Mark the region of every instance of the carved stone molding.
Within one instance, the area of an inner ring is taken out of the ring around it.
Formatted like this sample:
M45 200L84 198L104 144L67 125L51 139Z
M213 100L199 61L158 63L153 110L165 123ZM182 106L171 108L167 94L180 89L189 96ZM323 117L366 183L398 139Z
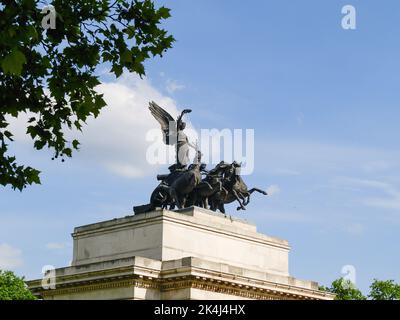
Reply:
M43 297L48 297L52 296L56 298L58 295L62 295L80 293L90 291L94 291L127 287L149 289L157 290L163 292L185 289L190 288L246 298L248 299L267 300L282 300L293 299L297 300L312 299L318 299L318 297L305 294L295 293L291 293L283 291L266 289L259 287L242 285L229 281L217 281L214 279L204 277L192 276L187 276L164 279L160 278L143 277L136 275L130 275L125 278L119 277L84 281L80 281L61 284L55 289L46 290L38 287L33 289L34 293Z

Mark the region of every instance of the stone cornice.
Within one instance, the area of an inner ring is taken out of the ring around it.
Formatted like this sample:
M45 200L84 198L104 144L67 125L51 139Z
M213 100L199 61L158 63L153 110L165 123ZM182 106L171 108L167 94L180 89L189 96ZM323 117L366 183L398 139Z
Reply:
M135 287L160 290L162 292L187 288L192 288L237 296L252 299L261 299L265 300L278 299L332 299L333 295L316 290L301 288L293 286L235 276L228 277L227 273L213 274L207 270L201 270L201 268L196 268L188 267L175 270L175 275L166 277L161 271L157 277L155 270L130 266L124 267L57 277L57 285L56 289L50 289L46 290L41 287L41 281L37 280L28 282L30 289L36 294L44 297L61 295L89 291L118 288L123 287ZM155 274L153 276L144 275L140 273Z
M210 283L218 284L219 283L230 284L236 287L251 288L257 288L274 292L279 292L284 294L297 295L312 298L316 298L322 294L323 295L322 291L299 287L294 285L292 285L279 283L265 280L261 280L227 273L215 271L197 267L183 267L178 269L162 271L161 275L164 279L168 279L168 274L172 274L171 278L174 279L178 275L182 276L189 275L194 276L198 279L203 279Z
M191 288L242 297L249 299L266 300L312 300L325 299L333 295L319 292L312 294L305 294L268 289L261 288L254 286L236 285L228 281L214 281L210 278L191 276L179 277L167 280L163 279L156 279L142 278L134 275L132 278L122 279L117 278L102 282L91 281L87 282L82 282L73 286L62 286L53 290L45 290L33 289L34 293L43 297L50 296L57 298L57 295L78 293L88 291L92 291L125 287L133 287L159 290L163 292L182 289Z

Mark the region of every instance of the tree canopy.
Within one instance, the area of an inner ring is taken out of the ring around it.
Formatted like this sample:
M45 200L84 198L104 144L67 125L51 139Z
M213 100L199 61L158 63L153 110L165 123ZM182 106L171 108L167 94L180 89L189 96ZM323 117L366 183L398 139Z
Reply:
M25 283L23 277L16 276L13 272L9 271L4 271L0 270L0 300L36 300L35 296L30 292Z
M335 299L338 300L365 300L366 298L361 292L360 290L355 287L355 286L350 280L342 278L341 278L334 280L329 288L327 287L320 287L320 290L327 291L335 294L336 295Z
M98 67L101 63L109 67L111 73L119 77L124 70L143 76L145 72L144 64L147 59L161 55L172 46L174 39L168 32L160 27L161 22L170 17L170 9L163 7L156 8L152 0L111 0L52 0L55 16L55 28L43 28L42 23L51 12L50 7L42 12L42 8L46 6L45 2L32 0L0 0L0 184L21 190L28 185L40 182L39 171L29 166L19 164L15 156L9 155L9 147L13 140L13 132L9 129L10 119L24 113L28 115L26 126L28 135L33 139L35 149L50 148L54 153L54 160L72 156L73 151L79 148L79 140L67 141L64 130L71 129L80 130L89 117L97 117L100 111L106 104L101 94L97 93L95 88L99 83Z
M327 291L336 294L335 300L365 300L368 298L362 294L362 293L349 279L340 278L333 281L330 287L321 286L319 290ZM400 300L400 284L396 284L393 280L379 281L381 280L374 279L370 286L370 292L367 297L372 300Z
M370 292L368 296L372 299L375 300L400 300L400 284L396 284L393 280L379 281L381 280L374 279L374 280L370 287Z

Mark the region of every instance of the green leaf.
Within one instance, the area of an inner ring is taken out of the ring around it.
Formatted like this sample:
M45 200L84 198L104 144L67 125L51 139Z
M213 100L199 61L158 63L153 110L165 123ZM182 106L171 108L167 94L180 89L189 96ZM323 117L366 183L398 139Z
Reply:
M161 18L166 19L170 17L171 16L170 13L170 9L165 7L162 7L158 9L158 13Z
M72 145L74 149L78 149L80 144L78 140L73 140L72 143Z
M9 74L20 75L22 70L23 64L27 63L26 62L26 58L24 54L16 48L13 48L9 54L5 57L1 63L1 66L4 72L4 73Z
M113 72L115 74L117 78L122 74L123 70L122 66L115 64L114 64L111 70L111 72Z
M46 145L46 141L42 140L36 140L34 143L34 147L38 150L40 150Z
M40 171L36 170L37 169L33 169L29 167L25 170L26 172L26 179L28 184L34 184L32 183L39 184L40 184L40 176L39 178Z
M121 55L121 62L132 62L132 52L128 49L124 51Z
M11 132L7 131L5 131L4 134L10 141L13 141L12 136L13 138L13 134Z
M66 156L71 157L72 157L72 150L69 148L65 148L63 151Z

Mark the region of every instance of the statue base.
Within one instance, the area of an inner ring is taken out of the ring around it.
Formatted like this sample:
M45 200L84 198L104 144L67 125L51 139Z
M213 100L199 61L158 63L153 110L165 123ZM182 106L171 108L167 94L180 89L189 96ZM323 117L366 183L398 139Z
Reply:
M92 224L75 228L73 235L74 242L72 266L56 269L55 289L43 289L41 279L27 282L34 295L47 299L319 299L328 300L333 299L334 295L319 291L317 282L300 280L289 276L288 260L289 246L287 241L257 233L255 225L248 222L200 208L192 207L176 211L158 210L136 215Z
M133 209L135 215L140 214L146 213L154 210L159 208L154 208L153 205L149 204L145 204L145 205L134 206Z

